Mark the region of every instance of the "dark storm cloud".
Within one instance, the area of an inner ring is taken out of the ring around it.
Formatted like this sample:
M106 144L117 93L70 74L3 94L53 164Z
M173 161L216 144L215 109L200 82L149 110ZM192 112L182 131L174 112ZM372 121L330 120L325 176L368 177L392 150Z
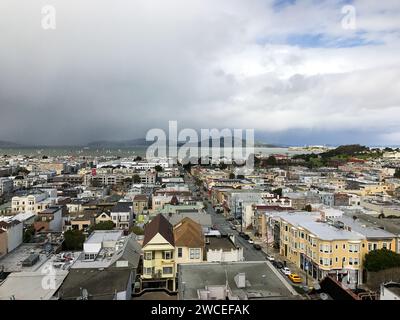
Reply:
M389 16L390 26L376 23L374 14L383 10L377 5L370 12L360 3L354 3L368 18L364 27L365 35L371 38L383 36L383 45L376 47L363 46L352 48L303 48L282 43L260 43L259 39L284 38L294 32L310 32L315 25L323 26L325 37L352 37L337 31L337 6L327 2L317 8L299 4L275 12L272 1L212 0L138 0L134 1L66 0L3 0L0 4L2 15L0 22L0 140L39 144L80 144L95 140L116 140L143 137L149 128L168 127L168 120L178 120L178 127L207 128L217 127L254 128L262 135L276 140L301 142L291 133L323 128L319 136L330 142L337 132L340 141L346 140L344 130L351 136L396 140L399 135L399 103L399 56L395 53L399 46L398 39L389 38L384 31L398 29L398 6L392 4ZM41 25L41 7L52 4L56 10L56 30L42 30ZM317 21L308 18L299 23L297 16L315 16ZM314 141L310 136L298 134L308 141Z

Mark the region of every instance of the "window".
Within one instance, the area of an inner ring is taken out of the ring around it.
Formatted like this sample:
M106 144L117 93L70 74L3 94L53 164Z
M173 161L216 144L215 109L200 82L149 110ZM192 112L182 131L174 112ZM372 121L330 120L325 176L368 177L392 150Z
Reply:
M153 268L144 268L145 274L150 275L153 273Z
M173 272L173 268L171 267L163 267L163 274L172 274Z
M145 260L152 260L152 252L145 252Z
M355 253L359 252L359 245L357 244L349 244L349 252L353 252Z
M354 258L354 265L358 265L359 263L359 259L358 258Z
M384 242L382 245L382 247L383 249L387 249L387 243Z
M349 265L353 265L353 258L350 257L349 260Z
M371 251L372 249L372 244L370 243L368 243L368 251Z
M183 254L182 250L183 252L183 249L182 248L178 248L178 252L177 255L178 253L178 258L181 258Z
M344 243L343 245L343 249L346 249L346 245Z
M172 255L171 251L164 251L164 255L163 255L166 260L172 259Z
M193 248L195 249L190 249L190 259L200 259L200 248Z
M320 252L328 253L332 252L331 247L330 245L320 245Z

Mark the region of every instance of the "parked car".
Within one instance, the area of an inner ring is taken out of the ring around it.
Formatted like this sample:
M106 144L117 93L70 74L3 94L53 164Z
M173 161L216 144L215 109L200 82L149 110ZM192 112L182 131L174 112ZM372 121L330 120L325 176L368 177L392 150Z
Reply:
M257 250L261 250L261 246L257 244L253 244L253 248Z
M233 217L230 217L226 218L226 221L232 221L235 219Z
M284 268L284 264L282 262L278 261L275 261L273 262L275 266L277 269L281 269Z
M288 276L292 273L291 272L289 268L287 267L283 267L281 270L282 273Z
M271 255L267 254L266 257L266 259L272 262L273 261L275 261L275 258Z
M233 224L230 228L233 230L237 230L237 229Z
M298 275L294 273L290 273L292 274L288 274L290 275L288 276L290 280L294 283L301 283L302 281L301 277Z
M248 240L248 243L253 244L254 244L254 242L250 237Z
M239 232L239 237L240 235L243 239L248 240L251 238L246 234L243 232Z

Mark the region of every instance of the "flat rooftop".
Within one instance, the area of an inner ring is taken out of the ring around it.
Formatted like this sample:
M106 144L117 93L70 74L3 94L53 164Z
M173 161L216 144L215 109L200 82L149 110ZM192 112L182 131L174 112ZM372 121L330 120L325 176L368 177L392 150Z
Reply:
M319 215L301 212L294 212L292 213L285 213L280 215L280 218L290 223L295 227L299 227L303 228L307 230L319 238L323 240L360 240L364 239L364 236L356 232L349 231L342 229L337 228L325 222L321 222L317 221Z
M206 241L209 241L209 243L206 243L206 250L218 250L222 249L224 251L231 251L232 249L234 250L237 248L236 247L229 238L225 237L208 237L207 236Z
M54 288L44 288L42 282L46 274L41 274L41 271L31 272L15 272L10 274L0 286L0 300L10 300L11 296L18 300L48 300L53 299L53 296L68 274L68 271L62 270L56 270L54 277Z
M291 287L276 270L273 270L267 262L263 261L257 262L244 262L222 263L181 264L178 279L179 279L180 297L185 300L198 300L198 290L203 290L208 286L225 286L227 282L233 295L238 297L240 300L249 299L298 299L299 297ZM245 273L246 284L245 288L238 288L235 282L234 277L240 273Z
M35 271L48 260L48 258L43 248L35 244L21 244L20 246L0 259L0 266L4 266L4 272L9 272L30 271ZM23 267L21 263L32 254L39 254L39 260L35 265L28 267Z
M105 241L118 241L123 235L123 231L121 230L106 230L102 231L98 230L94 232L93 232L91 236L84 242L87 243L101 243Z

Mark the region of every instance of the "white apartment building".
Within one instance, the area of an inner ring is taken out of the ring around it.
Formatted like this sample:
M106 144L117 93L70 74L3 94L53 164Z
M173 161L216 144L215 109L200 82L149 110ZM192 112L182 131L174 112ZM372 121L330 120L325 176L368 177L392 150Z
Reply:
M37 213L47 208L48 204L44 203L43 201L48 198L48 194L46 193L36 193L38 194L33 194L22 196L14 196L12 199L12 212L14 213L25 212L33 212Z
M117 229L128 229L132 226L134 218L133 209L133 203L131 202L125 202L119 201L111 210L111 218L115 225Z

